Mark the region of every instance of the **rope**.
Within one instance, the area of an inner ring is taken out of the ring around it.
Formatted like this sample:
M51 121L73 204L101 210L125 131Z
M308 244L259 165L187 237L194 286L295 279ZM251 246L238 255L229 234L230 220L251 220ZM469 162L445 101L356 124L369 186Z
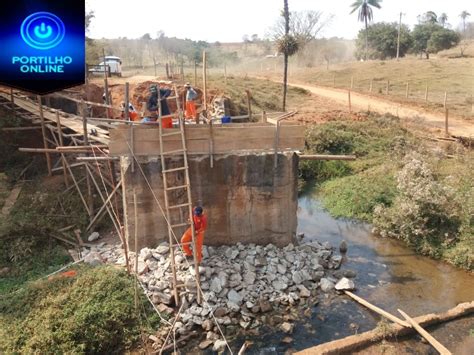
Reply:
M128 147L131 154L133 158L136 162L139 169L147 185L151 192L153 197L159 208L176 242L178 246L182 253L184 253L182 246L175 234L173 229L169 227L171 226L170 222L167 218L165 212L162 207L154 191L151 186L151 185L142 168L128 141L126 141ZM229 350L231 355L233 355L233 352L228 343L227 339L226 339L222 330L215 316L214 317L214 312L208 302L206 298L203 297L205 304L208 308L213 319L222 337L226 344L226 345ZM201 292L204 297L201 287L199 283L196 283L198 288L198 292ZM188 267L188 272L189 270L190 264L185 257L185 261ZM194 276L191 272L191 277L195 278L195 274Z

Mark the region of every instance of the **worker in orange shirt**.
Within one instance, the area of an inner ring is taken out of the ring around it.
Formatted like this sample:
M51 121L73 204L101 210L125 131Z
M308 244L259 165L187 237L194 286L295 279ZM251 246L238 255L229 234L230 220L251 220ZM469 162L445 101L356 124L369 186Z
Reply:
M195 232L195 239L197 259L198 263L200 263L202 259L202 249L204 238L204 233L207 227L207 217L203 213L203 208L200 206L196 206L193 210L193 216L192 216ZM192 244L192 227L189 227L182 236L181 241L184 251L186 256L194 256L190 247Z
M185 118L188 119L196 119L197 114L195 101L198 97L197 92L193 89L189 83L185 83L186 97L186 103Z

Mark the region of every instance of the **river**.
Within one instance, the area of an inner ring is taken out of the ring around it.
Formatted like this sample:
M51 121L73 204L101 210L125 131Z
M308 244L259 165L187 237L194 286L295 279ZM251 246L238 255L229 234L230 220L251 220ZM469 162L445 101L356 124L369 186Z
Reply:
M336 248L343 239L348 243L348 251L341 268L356 271L357 275L354 280L357 288L356 293L370 302L398 316L397 307L414 316L447 310L462 302L474 300L474 277L469 273L442 262L418 255L397 240L383 239L372 234L370 225L345 219L334 219L323 207L314 189L306 192L299 198L298 217L298 232L306 234L302 242L316 240L323 242L328 241ZM293 342L286 344L279 342L285 335L278 331L270 329L262 330L258 339L250 339L256 342L247 352L255 354L274 354L303 349L360 332L373 329L380 320L379 316L359 305L346 296L327 297L322 295L319 305L315 306L310 318L303 318L298 322L292 335Z

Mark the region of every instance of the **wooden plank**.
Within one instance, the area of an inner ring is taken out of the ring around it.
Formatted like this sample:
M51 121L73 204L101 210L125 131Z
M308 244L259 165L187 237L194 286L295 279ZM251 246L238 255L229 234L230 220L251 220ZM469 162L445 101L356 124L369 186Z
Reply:
M61 122L62 126L66 127L76 132L83 132L82 124L82 120L79 116L68 114L69 117L63 118ZM39 108L37 104L26 98L15 97L15 105L33 114L37 115ZM97 131L97 135L91 136L90 139L99 142L103 144L108 144L109 139L108 136L108 131L99 127L95 125L89 124L90 128L92 128ZM45 120L56 124L56 120L55 113L58 110L54 110L54 112L50 112L46 110L43 110L43 115ZM9 99L8 95L1 93L0 92L0 96Z
M224 139L228 140L241 139L245 136L245 139L258 138L269 138L273 139L275 134L275 129L273 125L269 125L252 127L220 127L213 124L213 135L215 139ZM159 132L158 128L143 128L138 126L134 127L135 135L134 137L137 142L143 142L148 141L155 142L159 142ZM196 140L207 140L211 139L211 134L208 126L202 124L202 128L186 127L186 141ZM280 138L295 137L304 137L305 127L298 125L281 125L280 134ZM130 128L120 128L110 130L110 140L115 141L123 139L129 139L129 132ZM171 136L163 136L163 142L180 141L180 135L176 134ZM178 132L178 129L167 129L165 133L169 133Z
M395 316L372 304L358 296L349 291L344 291L344 293L361 304L373 311L379 314L395 323L396 323L404 327L410 327L410 324L407 322L402 320Z
M214 139L213 154L233 154L244 151L274 151L274 139L260 139L256 138L252 139L246 139L243 136L241 139L232 141L221 139ZM160 147L159 142L136 142L134 149L135 156L158 156ZM288 150L292 151L297 150L302 150L304 147L304 137L297 137L295 138L284 138L279 139L278 146L278 151ZM209 154L209 142L206 140L193 140L187 142L188 154ZM111 141L109 147L111 156L130 155L129 141ZM178 142L168 142L166 146L170 150L176 150L182 147Z
M423 336L440 354L445 355L451 355L451 352L445 347L440 343L432 336L417 323L414 319L409 316L404 312L402 310L398 309L398 311L407 321L409 323L417 330L419 334Z

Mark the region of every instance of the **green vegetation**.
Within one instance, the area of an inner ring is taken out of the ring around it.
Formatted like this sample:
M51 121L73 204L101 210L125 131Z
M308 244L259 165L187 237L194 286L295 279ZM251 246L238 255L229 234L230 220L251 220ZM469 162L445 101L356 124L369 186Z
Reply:
M368 48L367 58L384 60L390 58L395 58L397 53L398 23L390 23L380 22L369 26L367 32ZM408 26L404 25L401 27L400 42L400 57L404 57L410 49L413 41ZM356 50L355 54L356 58L360 59L365 57L365 46L366 34L364 30L360 30L356 42Z
M454 47L460 42L460 35L455 31L447 29L436 23L430 21L428 22L416 25L412 33L413 41L413 52L420 54L425 54L428 60L430 53L436 53L440 51Z
M72 261L64 246L51 236L59 234L58 229L73 224L77 228L84 229L88 219L78 195L74 193L61 193L64 189L62 176L46 177L40 176L44 171L45 163L41 157L33 159L27 154L19 154L15 149L37 139L34 132L18 134L1 134L0 147L0 176L2 183L0 198L2 205L11 188L18 180L20 171L29 166L26 174L28 181L24 182L20 194L8 216L1 216L0 223L0 353L116 353L135 348L142 333L148 333L159 325L154 312L143 296L139 296L138 310L135 306L135 281L124 272L110 267L91 268L84 266L75 266L69 269L73 274L58 274L46 279L46 277ZM4 125L21 125L22 122L1 111Z
M303 180L316 179L320 184L320 192L324 205L334 216L354 218L371 222L381 236L400 239L421 254L443 259L460 267L474 269L474 192L471 185L474 180L473 153L455 144L442 148L437 145L424 144L413 134L406 131L395 117L386 115L382 117L372 116L365 122L336 121L310 127L307 133L307 149L309 153L356 154L359 158L353 162L334 161L330 162L303 162L300 172ZM447 159L447 153L455 158Z
M78 275L71 277L59 277L35 282L13 294L0 298L0 352L5 353L119 353L136 345L142 330L150 331L159 325L157 317L150 312L146 324L141 324L141 319L134 305L134 280L124 272L110 267L82 267L74 269ZM143 296L139 305L146 304Z

